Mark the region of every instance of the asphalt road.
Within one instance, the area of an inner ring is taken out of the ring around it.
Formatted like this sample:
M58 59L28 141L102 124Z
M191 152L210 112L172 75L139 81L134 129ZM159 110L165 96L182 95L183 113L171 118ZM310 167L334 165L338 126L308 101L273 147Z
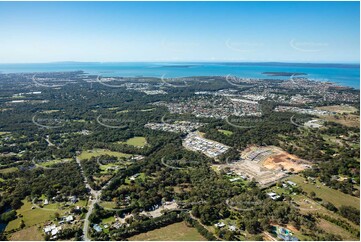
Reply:
M102 191L97 191L91 188L87 179L85 175L84 176L84 172L80 162L80 159L76 157L76 161L78 164L80 168L81 173L84 179L84 182L86 187L90 192L91 196L89 198L88 207L88 211L85 217L83 227L83 236L85 241L89 241L91 240L88 234L90 224L89 217L91 215L94 208L95 203L98 203L100 198L101 192Z

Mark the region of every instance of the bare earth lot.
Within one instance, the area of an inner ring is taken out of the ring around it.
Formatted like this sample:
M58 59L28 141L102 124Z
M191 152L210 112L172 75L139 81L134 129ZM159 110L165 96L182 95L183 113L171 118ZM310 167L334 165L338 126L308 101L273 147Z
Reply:
M129 240L132 241L168 241L172 240L181 241L205 241L206 239L201 235L198 232L195 228L189 227L184 223L186 222L179 222L181 223L177 223L158 229L130 237Z
M37 227L38 226L31 226L33 227L26 228L12 234L10 238L11 241L43 241L44 239L41 233Z

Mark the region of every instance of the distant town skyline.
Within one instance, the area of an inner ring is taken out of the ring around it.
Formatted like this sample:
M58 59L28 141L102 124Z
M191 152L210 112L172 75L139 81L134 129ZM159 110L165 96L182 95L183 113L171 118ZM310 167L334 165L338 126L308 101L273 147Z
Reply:
M359 63L360 55L360 10L359 2L0 2L0 30L2 34L0 41L0 63L36 63L72 61L77 62L260 62Z

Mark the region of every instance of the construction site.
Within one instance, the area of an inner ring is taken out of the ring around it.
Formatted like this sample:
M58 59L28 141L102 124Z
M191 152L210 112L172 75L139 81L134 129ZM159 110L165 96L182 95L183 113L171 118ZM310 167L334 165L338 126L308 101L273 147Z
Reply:
M286 177L291 173L297 173L308 168L312 168L310 162L301 159L284 151L278 147L272 146L261 147L255 146L250 146L241 153L241 159L236 161L230 161L226 164L221 165L217 165L218 169L224 169L226 168L236 175L249 180L254 180L258 183L260 187L267 187L273 185L279 180Z

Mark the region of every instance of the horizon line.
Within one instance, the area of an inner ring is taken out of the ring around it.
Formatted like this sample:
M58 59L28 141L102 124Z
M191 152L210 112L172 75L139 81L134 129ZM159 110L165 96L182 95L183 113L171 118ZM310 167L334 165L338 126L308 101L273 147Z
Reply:
M360 61L358 62L348 61L340 62L336 61L334 62L330 61L326 62L318 61L313 62L295 61L233 61L227 60L229 61L214 60L210 61L204 60L198 60L188 61L184 60L182 61L168 60L150 61L145 60L143 61L60 61L38 62L0 62L0 65L5 65L28 64L51 64L74 63L127 63L263 63L286 64L326 64L324 65L331 64L343 64L356 65L360 65Z

